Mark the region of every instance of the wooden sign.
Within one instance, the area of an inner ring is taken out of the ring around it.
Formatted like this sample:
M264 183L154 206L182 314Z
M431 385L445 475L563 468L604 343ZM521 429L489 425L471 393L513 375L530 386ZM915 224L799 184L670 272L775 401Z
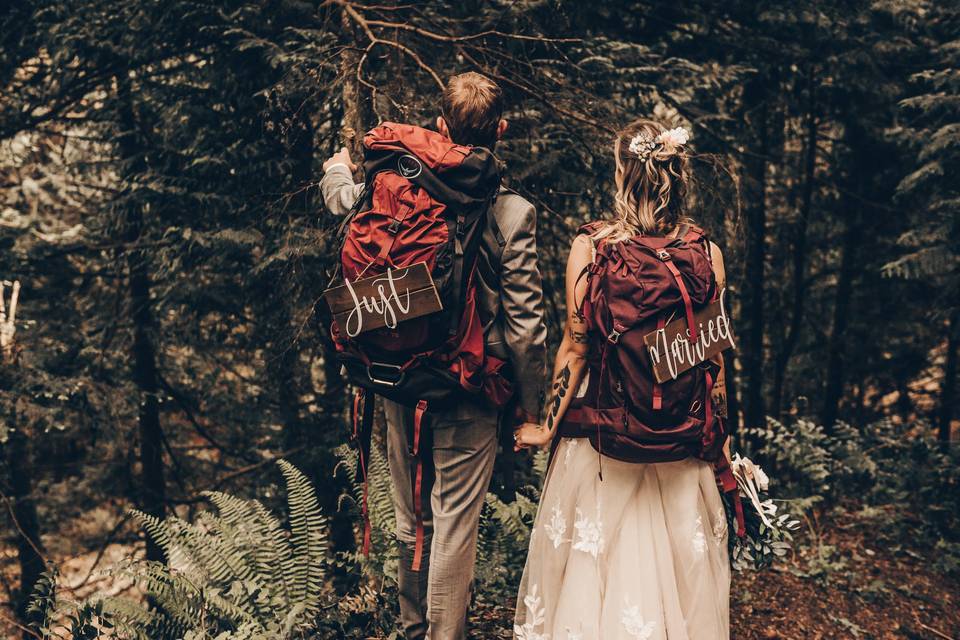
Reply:
M644 343L648 350L656 381L662 383L676 378L680 374L725 350L735 346L730 322L723 305L725 289L718 299L697 312L694 317L698 333L698 342L690 343L686 317L682 317L668 323L663 329L652 332L644 336Z
M324 292L324 297L338 326L351 338L372 330L384 327L395 329L401 322L440 311L442 307L437 290L425 261L400 269L388 269L385 273L351 282L347 278L344 285L331 288Z

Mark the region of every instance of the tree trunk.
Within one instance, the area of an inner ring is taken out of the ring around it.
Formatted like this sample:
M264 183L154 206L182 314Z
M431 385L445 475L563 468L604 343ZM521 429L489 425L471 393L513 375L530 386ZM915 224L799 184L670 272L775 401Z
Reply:
M848 196L846 209L845 226L843 234L841 262L837 285L831 334L828 343L828 358L823 406L820 418L825 432L831 435L839 412L839 406L844 386L844 346L849 316L850 302L856 270L856 255L859 244L859 228L856 211L857 204L852 202Z
M26 611L35 586L45 567L36 505L33 498L33 479L31 473L31 454L27 437L19 426L11 431L6 448L12 506L11 514L15 521L14 525L16 536L17 553L20 570L20 587L16 604L16 611L19 621L26 626L39 621ZM22 637L26 640L35 637L25 632ZM16 414L13 410L14 419L10 424L17 425Z
M149 258L146 250L135 247L142 239L144 229L143 206L133 195L124 206L123 215L127 252L129 308L133 330L132 364L134 381L139 393L138 425L140 444L141 482L140 509L146 514L162 519L165 514L166 499L163 454L164 435L160 424L158 391L159 385L153 336L155 325L151 300L151 281L149 273ZM147 169L138 137L139 127L132 103L132 92L127 77L118 76L121 133L117 138L117 145L128 167L125 179L126 189L136 189L136 180ZM163 562L167 559L162 549L148 536L146 544L146 556L148 560Z
M802 200L794 231L792 270L792 283L793 287L789 329L777 359L774 378L773 405L771 413L777 417L781 417L786 372L800 336L805 308L806 247L815 176L818 125L816 115L815 76L811 70L808 92L808 105L805 120L806 142L806 151Z
M364 132L375 125L370 91L358 81L357 71L361 58L356 46L342 49L340 74L343 85L342 93L343 111L343 126L341 130L341 142L350 149L351 155L354 159L362 158L362 141ZM350 36L352 45L358 44L361 32L344 10L341 19L343 33Z
M748 428L762 426L764 422L763 383L764 305L766 230L766 202L765 198L768 145L768 99L765 88L768 79L759 75L751 80L744 92L744 101L747 108L746 121L754 137L749 156L744 159L745 179L745 199L746 235L745 272L743 291L743 316L747 320L745 338L742 343L744 372L743 380L744 426Z
M948 338L945 368L941 391L941 399L938 418L938 438L944 448L948 448L951 440L951 426L956 398L955 394L958 358L958 350L960 350L960 312L955 311L950 319L948 329Z
M154 325L150 299L151 283L147 269L147 261L143 251L136 250L127 254L130 274L129 291L134 331L133 354L134 379L140 393L139 416L140 458L142 470L142 488L141 507L145 513L158 518L164 518L166 500L164 470L162 455L164 438L159 417L158 383L155 348L151 336ZM131 230L131 243L139 239L142 223L142 211L135 205L131 210L127 220ZM153 540L147 539L147 560L164 561L165 556L162 550Z

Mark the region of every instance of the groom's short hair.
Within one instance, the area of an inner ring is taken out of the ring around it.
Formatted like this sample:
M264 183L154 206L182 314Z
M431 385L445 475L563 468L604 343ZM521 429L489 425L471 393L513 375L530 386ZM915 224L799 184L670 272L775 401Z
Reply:
M503 113L503 93L500 87L487 77L475 72L468 72L450 78L442 95L441 113L446 123L452 141L458 144L493 148L497 140L497 129Z

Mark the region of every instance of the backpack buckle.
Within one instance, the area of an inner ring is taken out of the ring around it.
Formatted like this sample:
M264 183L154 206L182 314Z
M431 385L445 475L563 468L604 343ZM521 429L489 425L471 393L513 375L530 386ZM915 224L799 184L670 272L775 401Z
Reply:
M657 252L657 257L662 261L666 261L671 260L671 256L666 250L661 248Z
M393 364L377 362L371 362L367 368L367 375L370 382L389 387L397 387L402 383L405 377L405 373L403 367Z
M619 339L622 334L615 329L607 336L607 340L612 344L617 344Z
M400 226L400 220L395 218L388 226L388 230L390 234L395 235L398 233Z

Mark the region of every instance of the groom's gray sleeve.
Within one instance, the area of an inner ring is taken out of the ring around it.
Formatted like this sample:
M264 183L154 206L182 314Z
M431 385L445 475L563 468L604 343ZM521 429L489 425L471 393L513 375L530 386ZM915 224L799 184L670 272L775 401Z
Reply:
M324 202L331 213L338 216L346 215L352 208L363 189L363 183L355 183L349 169L345 165L338 164L331 166L325 173L319 185Z
M505 243L501 261L500 299L505 344L509 353L514 374L520 407L534 418L540 415L546 372L546 328L544 320L544 306L541 274L539 269L536 236L536 212L534 206L523 199L514 195L513 200L521 204L509 217L517 222L504 236Z

